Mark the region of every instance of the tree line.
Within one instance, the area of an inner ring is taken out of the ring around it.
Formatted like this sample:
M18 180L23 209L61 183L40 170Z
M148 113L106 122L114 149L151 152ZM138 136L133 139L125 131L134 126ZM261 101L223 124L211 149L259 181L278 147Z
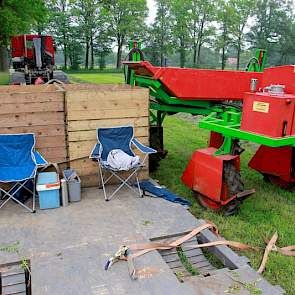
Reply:
M156 17L151 24L147 24L148 9L146 0L27 0L0 0L0 41L3 49L9 42L9 36L18 33L28 33L28 30L51 34L64 57L64 68L78 69L80 66L90 70L98 64L100 68L105 68L105 58L116 48L116 67L120 68L123 53L129 39L140 39L144 45L144 52L147 58L157 65L164 66L173 56L178 58L176 62L178 66L205 67L211 62L211 66L225 68L229 57L234 58L237 70L241 68L241 56L254 48L268 49L269 63L273 65L294 63L295 25L292 1L276 0L155 0L156 10Z

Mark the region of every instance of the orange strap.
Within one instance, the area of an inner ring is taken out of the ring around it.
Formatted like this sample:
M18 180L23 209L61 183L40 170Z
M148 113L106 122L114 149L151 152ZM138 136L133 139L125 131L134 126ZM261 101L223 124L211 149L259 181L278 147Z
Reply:
M193 230L189 233L178 239L172 242L168 243L148 243L136 244L132 244L128 246L131 250L141 250L137 252L130 255L131 258L135 258L143 255L154 250L167 250L178 247L180 245L189 240L195 236L203 230L207 229L211 229L212 231L217 232L217 228L215 224L207 222Z

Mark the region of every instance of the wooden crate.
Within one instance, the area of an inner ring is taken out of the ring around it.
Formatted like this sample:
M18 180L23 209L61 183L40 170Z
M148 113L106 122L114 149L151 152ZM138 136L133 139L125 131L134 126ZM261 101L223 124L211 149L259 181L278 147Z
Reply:
M148 145L149 139L149 97L148 90L143 88L131 87L127 85L106 85L82 84L76 85L65 85L65 94L67 118L68 152L71 168L76 169L78 173L81 177L83 186L95 186L99 185L97 164L89 159L85 159L73 161L75 159L89 156L92 149L96 142L96 129L103 127L110 127L132 125L135 127L135 136L143 143ZM141 174L141 178L148 178L148 166Z
M25 133L31 132L35 134L36 138L36 147L48 161L56 162L66 160L67 156L66 131L64 105L64 91L60 91L55 85L31 85L29 86L6 86L0 87L0 133L4 134Z

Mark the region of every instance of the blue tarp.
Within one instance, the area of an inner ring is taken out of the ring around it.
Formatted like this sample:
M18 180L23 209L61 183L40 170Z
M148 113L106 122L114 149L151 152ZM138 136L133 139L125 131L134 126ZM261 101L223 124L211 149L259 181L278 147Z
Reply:
M144 193L147 192L148 192L155 196L160 197L168 201L181 204L181 205L190 206L191 204L191 202L180 197L174 194L168 190L166 189L155 185L151 182L147 180L148 181L142 181L140 182L140 186Z

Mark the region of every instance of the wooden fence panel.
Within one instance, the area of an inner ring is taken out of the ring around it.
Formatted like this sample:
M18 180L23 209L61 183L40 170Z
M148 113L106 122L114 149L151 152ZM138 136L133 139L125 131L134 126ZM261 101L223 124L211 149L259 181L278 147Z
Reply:
M67 160L66 126L65 123L64 96L64 91L58 91L54 85L47 85L33 86L8 86L0 87L0 133L5 134L28 133L34 133L36 137L36 147L48 161L54 162Z
M68 154L70 160L89 156L93 147L96 142L96 128L110 127L131 125L135 127L135 136L143 143L148 145L149 141L149 96L148 89L134 88L124 85L86 85L82 84L81 88L74 85L66 85L66 92L67 125L68 131ZM81 160L71 161L70 166L77 171L81 178L83 186L98 186L99 182L97 164L91 160L86 158ZM141 178L144 179L148 177L148 166L141 174Z

